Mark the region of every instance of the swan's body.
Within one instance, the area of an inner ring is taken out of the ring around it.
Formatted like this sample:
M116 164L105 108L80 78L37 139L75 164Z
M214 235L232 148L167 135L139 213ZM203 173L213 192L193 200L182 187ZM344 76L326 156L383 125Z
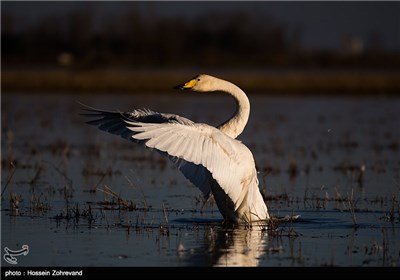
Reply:
M217 128L201 123L195 123L188 119L177 115L160 113L149 110L134 110L130 112L109 112L91 108L87 110L92 113L84 115L97 118L87 123L97 126L101 129L138 143L142 143L146 146L157 150L169 158L190 181L201 190L206 199L212 194L224 219L233 222L250 222L270 219L267 207L259 191L257 173L253 156L249 149L239 141L235 139L243 130L248 120L250 111L250 103L244 92L234 84L208 75L200 75L188 82L177 87L202 92L223 91L233 96L237 102L238 108L233 117Z

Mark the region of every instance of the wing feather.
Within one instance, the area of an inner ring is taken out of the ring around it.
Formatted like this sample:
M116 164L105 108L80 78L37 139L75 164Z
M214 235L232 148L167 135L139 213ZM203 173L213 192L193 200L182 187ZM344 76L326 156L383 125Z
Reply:
M178 138L176 141L171 143L170 148L171 154L177 154L180 149L182 142L185 139L181 138Z
M89 108L90 114L84 114L97 119L87 122L103 130L131 140L157 150L169 158L189 180L201 190L207 198L211 190L210 182L211 176L215 180L234 203L237 209L242 202L243 194L242 180L254 171L254 160L250 151L240 141L233 139L216 128L205 124L196 124L189 120L176 115L162 114L148 110L137 110L130 112L110 112Z
M139 135L136 139L131 136L146 130L142 127L137 125L138 122L147 123L147 125L164 123L165 124L180 124L190 126L194 124L191 120L185 118L178 115L158 113L147 109L138 109L131 112L109 111L101 110L82 104L86 112L80 115L93 119L86 122L88 124L93 125L104 131L121 136L121 137L140 144L145 144ZM183 173L186 178L202 191L203 195L207 199L211 193L210 178L212 178L211 174L204 166L195 164L182 159L181 156L172 156L165 152L159 152L170 159L175 166ZM183 146L184 148L187 144L182 134L181 137L177 137L169 140L169 148L172 154L181 155ZM148 135L142 133L142 139L147 139Z
M131 136L135 139L144 140L147 147L156 149L166 153L171 156L181 158L196 165L202 165L211 173L213 177L224 191L238 207L243 199L242 188L242 179L248 173L252 172L254 168L254 161L250 152L241 142L231 138L213 127L203 124L197 124L193 126L189 126L180 124L170 124L166 123L154 125L135 123L135 127L128 127L133 131L138 133ZM180 141L180 149L176 149L174 143ZM196 180L196 171L193 175L193 180ZM242 160L238 161L239 157Z

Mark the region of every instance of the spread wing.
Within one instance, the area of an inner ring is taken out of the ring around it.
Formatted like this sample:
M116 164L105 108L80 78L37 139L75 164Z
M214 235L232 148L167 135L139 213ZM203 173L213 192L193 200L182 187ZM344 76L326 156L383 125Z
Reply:
M248 192L242 188L243 182L253 175L251 171L255 165L251 154L247 148L240 142L228 136L214 127L204 124L195 124L187 125L179 123L146 123L131 121L126 121L128 129L134 132L132 138L144 142L146 146L166 153L171 156L182 159L197 166L202 166L208 170L237 208L243 200L243 195Z
M193 125L192 121L186 118L173 114L168 114L156 112L146 109L138 109L131 112L107 111L96 109L80 103L85 108L83 108L87 113L80 114L93 119L86 122L91 125L93 125L104 131L111 133L140 144L145 144L141 141L131 138L135 133L128 129L126 121L135 121L149 123L179 123L185 125ZM210 178L211 176L210 172L202 166L196 165L183 159L177 157L171 156L167 153L159 151L161 154L169 158L174 164L184 175L189 181L201 190L205 198L208 199L211 194Z
M243 197L242 182L250 168L254 167L254 162L251 153L242 143L226 135L214 127L204 124L196 124L190 120L174 114L165 114L147 110L134 110L130 112L110 112L87 107L86 116L96 118L86 123L96 126L100 129L109 132L159 151L170 158L183 174L208 197L211 191L209 180L210 175L215 179L224 191L232 200L237 208Z

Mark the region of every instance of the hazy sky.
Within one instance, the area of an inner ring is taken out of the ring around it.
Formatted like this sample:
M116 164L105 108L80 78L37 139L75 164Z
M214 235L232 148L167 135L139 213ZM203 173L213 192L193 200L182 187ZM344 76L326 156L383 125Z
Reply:
M266 18L266 16L271 17L277 22L282 23L286 26L294 29L300 27L302 31L302 45L307 48L340 48L344 36L355 36L367 42L373 33L378 35L384 47L388 49L400 51L400 1L356 1L352 2L344 1L252 1L223 1L219 2L207 1L121 1L117 2L111 1L49 1L41 2L31 1L25 2L1 1L2 14L13 14L17 19L17 25L21 28L49 15L55 16L67 14L76 9L83 9L93 11L96 22L100 23L110 17L117 17L130 10L134 9L139 10L144 17L179 17L194 18L209 11L230 12L243 12L252 17Z

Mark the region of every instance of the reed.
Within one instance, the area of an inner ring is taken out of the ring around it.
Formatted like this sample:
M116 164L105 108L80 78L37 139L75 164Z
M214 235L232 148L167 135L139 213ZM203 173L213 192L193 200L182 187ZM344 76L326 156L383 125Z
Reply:
M145 197L145 195L142 188L140 186L140 184L136 186L138 187L143 199L144 207L144 209L147 210L149 209L149 206ZM126 176L125 177L128 182L129 182L130 186L135 187L135 186L130 179Z
M354 229L357 229L359 225L358 225L355 213L355 202L353 196L353 190L352 190L350 198L349 195L347 201L349 208L349 209L351 213L351 217Z
M134 201L128 201L124 199L119 195L112 190L111 188L106 185L105 184L104 189L97 188L97 190L98 190L116 199L119 205L120 205L120 209L132 211L136 209L136 205L132 202Z
M9 175L6 183L1 193L1 198L3 198L3 195L4 193L11 181L14 176L16 170L16 166L15 166L14 162L10 162L11 171Z

